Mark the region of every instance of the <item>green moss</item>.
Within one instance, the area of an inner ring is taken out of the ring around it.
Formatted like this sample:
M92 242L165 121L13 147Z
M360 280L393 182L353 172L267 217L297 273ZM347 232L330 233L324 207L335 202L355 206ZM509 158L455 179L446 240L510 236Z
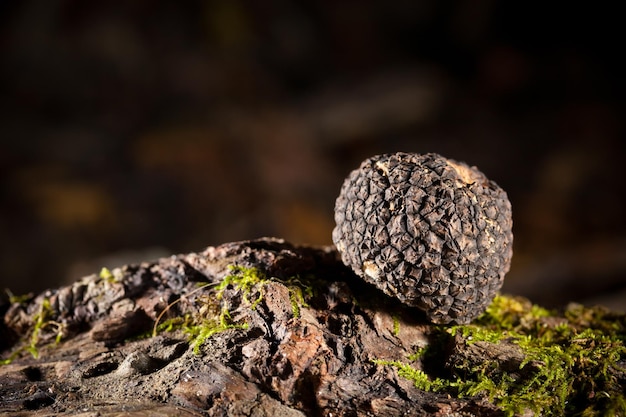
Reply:
M112 270L112 271L105 267L103 267L100 271L98 276L103 280L110 283L120 282L123 278L123 273L121 269L120 268L116 268Z
M158 332L181 330L190 336L190 342L195 353L200 353L200 348L206 340L217 333L232 329L247 329L248 323L234 323L229 310L229 304L224 300L226 291L234 291L240 293L242 302L252 310L256 309L264 297L266 284L271 281L280 282L288 288L292 311L294 317L300 317L301 307L309 307L306 300L314 295L314 287L305 284L300 276L291 277L285 280L279 280L275 278L268 278L263 272L256 268L246 268L239 266L229 266L230 273L220 282L213 284L205 284L193 292L210 287L210 291L197 299L201 305L198 313L194 315L188 314L181 317L174 317L162 322L159 320L171 306L180 301L180 299L171 304L159 317L151 335L155 336Z
M243 300L251 306L252 310L256 308L263 298L263 286L268 280L264 273L256 268L247 268L231 265L228 269L232 272L224 278L216 287L216 297L221 300L224 292L227 288L232 287L236 290L242 293ZM249 298L253 291L258 293L257 298L251 301Z
M231 329L248 329L248 323L237 323L233 322L228 306L223 300L225 291L230 289L241 292L242 301L250 306L254 310L263 298L262 286L267 280L264 274L253 268L244 268L236 266L228 266L231 273L218 283L214 284L203 284L185 296L189 297L191 294L210 288L209 292L196 298L199 310L196 314L187 314L170 318L162 322L160 320L167 311L175 304L180 302L181 298L172 303L159 315L152 332L152 337L161 332L169 332L180 330L189 336L189 340L194 353L199 354L201 347L207 339L216 334ZM254 300L250 300L250 294L259 293Z
M195 354L200 354L200 349L206 340L217 333L232 329L248 329L248 323L233 323L230 313L224 308L217 319L205 319L196 324L188 325L183 327L183 331L190 336L190 343Z
M299 275L283 280L268 277L257 268L246 268L238 266L229 266L230 272L221 282L204 284L184 296L188 297L195 293L209 289L208 293L196 298L199 309L198 313L174 317L161 321L167 312L177 303L181 301L183 297L170 304L158 317L151 333L138 335L137 338L155 336L159 333L180 330L189 335L194 352L199 353L201 345L214 334L231 329L247 329L247 323L234 323L231 317L228 304L224 300L224 292L229 291L239 292L243 303L254 311L263 299L265 285L272 280L280 282L288 288L293 316L299 318L302 307L308 307L307 300L314 296L313 277L309 283ZM36 359L39 355L38 347L44 334L48 339L50 329L54 330L55 342L59 342L64 334L62 325L52 320L53 313L49 300L44 298L38 311L32 318L32 327L19 346L5 359L0 361L0 365L7 364L16 359L22 352L27 351ZM106 282L116 282L121 274L121 270L117 268L112 271L102 267L98 277ZM27 299L12 297L11 302L22 302Z
M5 289L4 291L8 297L8 300L10 304L22 304L32 299L33 295L29 293L30 294L14 295L9 289Z
M238 266L230 266L231 273L220 282L216 288L217 299L221 299L225 290L230 287L242 292L244 301L250 304L251 309L255 309L262 300L264 295L264 285L271 281L279 282L288 288L293 317L300 317L301 308L309 306L306 300L312 298L315 292L314 286L315 282L314 277L308 277L305 279L298 275L293 276L286 279L269 278L262 272L256 268L246 268ZM253 294L257 294L254 300L248 299Z
M417 369L406 363L399 361L372 360L372 362L378 365L395 367L398 371L398 375L409 380L413 381L416 388L426 391L439 391L449 386L449 383L443 379L439 378L432 378L422 370Z
M460 397L486 396L510 416L530 410L544 415L626 416L626 401L624 396L625 370L618 365L626 360L626 318L622 315L615 315L600 308L588 308L577 305L570 306L560 315L529 303L525 299L497 296L484 315L471 324L446 328L437 326L433 338L436 343L407 357L408 363L396 361L375 363L397 367L399 375L413 381L418 388L429 391L445 392ZM428 358L432 351L441 351L444 347L435 345L446 334L450 337L459 334L468 345L477 342L498 343L512 343L518 346L525 357L516 372L504 372L495 359L478 363L470 360L462 361L444 375L431 375L409 364L420 360L424 369L428 367Z
M32 318L32 327L27 333L26 337L19 343L17 348L12 351L8 358L0 361L0 365L5 365L10 363L18 357L25 351L31 354L32 357L36 359L39 357L39 346L41 341L44 337L44 332L49 329L52 329L52 333L46 334L45 340L54 335L54 343L58 344L61 340L63 336L63 325L57 322L52 320L53 311L48 298L44 298L41 303L37 312Z
M109 269L105 267L102 267L99 274L99 278L106 280L109 280L113 278L113 275Z
M288 288L293 317L300 318L301 307L310 307L306 300L311 298L314 296L315 292L313 284L314 278L310 276L306 280L297 275L284 280L277 280ZM308 286L305 281L309 282Z
M0 360L0 366L7 365L13 362L18 357L22 350L14 350L6 359Z
M294 317L299 318L300 316L300 312L301 306L308 306L305 300L302 289L296 286L292 286L294 287L289 287L290 303L291 303L292 313Z
M306 279L298 275L293 276L286 279L270 278L256 268L246 268L238 266L230 266L231 274L226 277L216 288L217 292L217 297L221 298L225 290L230 287L242 292L244 301L250 304L251 309L255 309L262 300L264 293L264 285L271 281L279 282L288 288L293 317L298 318L300 315L301 308L309 306L306 300L314 296L315 290L315 281L314 277L306 277ZM249 300L250 294L258 294L254 300Z
M400 331L400 319L398 315L397 314L393 314L395 315L392 315L393 325L393 334L394 336L398 336Z
M155 326L152 333L146 333L139 336L139 338L145 338L152 337L156 336L156 334L164 332L172 332L177 330L181 330L188 326L192 325L193 321L191 314L186 314L183 316L179 316L173 317L158 323Z

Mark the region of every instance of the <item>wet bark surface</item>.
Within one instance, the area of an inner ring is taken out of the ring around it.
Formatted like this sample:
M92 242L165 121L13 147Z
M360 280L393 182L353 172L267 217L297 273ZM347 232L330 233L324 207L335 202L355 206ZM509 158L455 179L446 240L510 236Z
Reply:
M20 302L4 300L1 346L3 360L13 355L11 362L0 367L0 415L31 416L115 416L119 415L238 416L434 416L500 415L497 406L476 398L459 399L417 389L411 381L399 376L396 369L374 362L402 360L429 344L433 329L418 310L402 306L356 278L340 261L334 248L298 247L274 238L212 246L201 252L174 256L89 276L71 285L46 292ZM483 354L510 363L522 360L515 346L503 344L498 351L462 348L463 342L451 338L448 352L442 352L442 361L454 363ZM257 269L264 281L251 285L224 282L233 274L233 267ZM191 337L182 324L200 316L215 329L200 339ZM156 324L179 323L152 334Z

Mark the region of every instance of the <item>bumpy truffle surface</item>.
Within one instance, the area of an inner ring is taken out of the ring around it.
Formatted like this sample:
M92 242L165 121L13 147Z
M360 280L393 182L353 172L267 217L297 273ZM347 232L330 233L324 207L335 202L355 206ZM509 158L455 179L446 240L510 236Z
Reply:
M366 160L346 178L335 206L336 226L333 231L333 240L345 264L351 267L363 279L406 304L422 309L433 323L441 324L454 323L463 324L469 322L485 311L501 286L510 266L513 239L511 206L506 194L499 186L474 167L433 154L395 153L375 156Z

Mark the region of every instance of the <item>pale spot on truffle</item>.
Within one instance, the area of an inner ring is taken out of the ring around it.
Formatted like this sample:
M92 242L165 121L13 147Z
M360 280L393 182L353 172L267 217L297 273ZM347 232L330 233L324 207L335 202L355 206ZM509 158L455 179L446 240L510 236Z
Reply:
M363 273L368 276L374 279L378 279L380 276L380 270L376 264L377 263L375 263L371 261L365 261L363 264Z
M470 167L468 167L449 160L447 162L457 173L457 174L464 183L469 184L475 182L474 174L473 176Z

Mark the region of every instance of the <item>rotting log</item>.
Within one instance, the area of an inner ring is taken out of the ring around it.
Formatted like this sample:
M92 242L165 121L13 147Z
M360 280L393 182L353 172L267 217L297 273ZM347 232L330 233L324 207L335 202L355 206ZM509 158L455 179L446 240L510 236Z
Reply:
M478 320L478 324L452 327L431 325L419 310L402 305L357 278L341 261L333 247L296 246L281 240L268 238L209 247L203 252L186 254L99 272L66 287L46 291L36 296L2 301L0 388L0 414L16 416L118 416L162 415L183 416L493 416L534 413L548 415L556 410L569 415L580 411L615 410L621 413L619 393L626 385L625 317L620 315L575 307L553 315L521 299L502 299L509 310ZM546 383L556 390L562 385L581 385L577 379L550 379L541 369L577 370L577 358L556 357L564 363L551 364L554 358L515 339L525 331L540 340L550 335L556 347L566 334L590 352L613 356L598 366L604 375L593 375L586 394L597 399L596 403L577 392L554 392L558 402L533 405L522 396L535 389L540 400ZM585 332L585 325L596 332Z

